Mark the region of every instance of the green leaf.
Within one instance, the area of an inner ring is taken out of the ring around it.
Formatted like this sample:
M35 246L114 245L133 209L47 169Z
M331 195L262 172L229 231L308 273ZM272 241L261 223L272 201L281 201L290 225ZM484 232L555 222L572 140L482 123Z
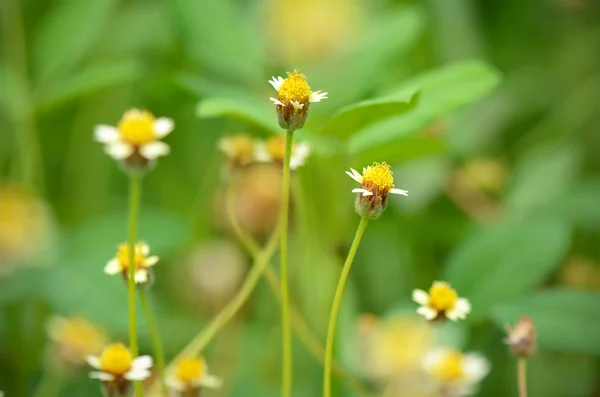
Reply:
M600 355L600 345L597 340L600 333L600 317L598 313L600 306L600 293L594 292L586 292L563 289L551 289L496 306L492 309L492 316L497 325L502 327L506 324L514 324L523 315L530 316L536 326L539 346L546 349L561 351Z
M447 66L426 73L416 77L394 89L388 96L397 97L409 94L418 90L420 94L418 105L410 112L386 121L374 124L352 136L349 142L349 154L358 154L370 148L384 145L401 137L405 137L423 130L432 123L439 120L476 101L491 91L500 81L498 73L483 61L468 61Z
M471 301L474 315L484 315L491 306L518 297L542 282L553 271L563 258L569 246L570 231L565 223L552 219L523 219L521 220L511 220L477 231L451 255L445 270L445 279L457 289L458 293Z
M234 97L210 98L200 102L197 108L197 115L201 118L211 118L222 117L234 119L254 126L268 132L278 133L282 131L278 126L276 120L276 112L274 106L270 106L266 103L262 107L260 99L243 96L238 96Z
M87 52L99 36L118 4L118 0L87 1L73 0L64 0L54 6L50 12L46 14L39 27L35 32L33 40L33 67L38 82L43 84L66 74Z
M402 114L415 107L418 100L418 92L413 91L394 98L387 98L366 100L343 108L330 118L326 124L322 133L324 135L331 135L339 138L346 139L350 137L358 131L378 121Z
M354 163L358 168L372 163L385 161L391 164L400 163L419 158L445 153L447 149L445 142L438 138L421 136L411 136L397 139L387 144L372 147L358 154Z

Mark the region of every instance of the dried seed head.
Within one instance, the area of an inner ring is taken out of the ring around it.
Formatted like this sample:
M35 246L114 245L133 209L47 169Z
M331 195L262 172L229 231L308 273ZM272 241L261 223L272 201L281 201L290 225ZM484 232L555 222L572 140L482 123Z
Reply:
M513 354L520 358L528 358L535 354L537 348L536 339L536 330L533 321L527 316L522 316L513 328L508 323L505 327L509 336L503 341L509 345Z

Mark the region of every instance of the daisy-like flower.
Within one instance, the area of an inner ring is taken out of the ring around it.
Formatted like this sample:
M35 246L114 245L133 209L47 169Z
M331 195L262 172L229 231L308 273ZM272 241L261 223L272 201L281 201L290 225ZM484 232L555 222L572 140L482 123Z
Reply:
M167 155L170 151L169 145L159 140L170 134L174 127L173 119L163 117L157 118L148 111L136 109L126 111L117 126L101 125L96 125L94 132L95 141L105 144L105 150L108 155L117 160L123 160L127 166L145 169L155 160L159 157Z
M282 164L284 159L286 139L284 135L275 135L267 140L256 144L255 147L255 160L258 162L274 162ZM290 168L293 170L304 165L306 159L310 154L310 146L306 143L297 143L293 142L290 161Z
M269 82L278 93L277 98L269 98L276 105L278 125L282 128L288 130L295 130L300 129L304 126L308 113L309 104L320 101L327 98L327 93L320 91L312 92L305 75L301 74L297 69L293 73L287 72L287 78L277 77L273 77Z
M394 181L391 169L389 165L384 162L382 163L376 163L363 169L362 175L355 170L351 168L351 171L346 171L346 174L356 181L361 184L361 188L356 188L351 191L358 194L355 205L356 212L362 216L368 216L371 220L379 217L387 205L387 197L389 193L393 194L408 195L408 191L394 188Z
M465 319L467 315L471 310L470 302L465 298L459 298L457 293L447 282L435 281L429 291L429 293L420 289L414 289L412 296L414 301L422 306L417 309L417 313L429 320L442 320L447 318L454 321L461 319Z
M254 161L255 147L254 139L246 134L239 134L229 137L221 138L217 144L218 149L225 154L229 163L233 167L242 167L250 164Z
M47 331L50 341L52 342L50 351L51 357L57 364L63 367L76 367L84 364L88 356L100 352L107 341L106 333L82 317L70 317L54 316L50 318L47 327Z
M150 372L153 362L151 356L141 356L134 359L131 352L124 344L116 343L105 347L100 356L87 356L87 363L99 371L90 372L90 377L102 381L107 396L118 396L125 395L129 386L131 381L141 381L150 377Z
M513 328L509 325L505 326L508 336L504 341L504 342L509 345L513 354L520 358L529 358L537 351L536 334L536 330L533 321L528 316L522 316Z
M134 257L135 267L134 280L136 284L145 284L152 280L151 267L157 263L159 259L157 256L148 256L150 252L149 246L144 242L138 242L135 247L135 253ZM127 282L130 259L129 250L129 246L126 242L118 245L118 250L116 256L107 263L103 271L108 275L121 274Z
M477 391L479 382L489 373L490 365L487 359L478 353L466 353L464 354L457 350L445 348L438 348L425 356L422 362L423 368L439 393L446 397L459 397L472 395Z
M214 388L219 388L223 382L220 379L208 373L208 367L203 357L186 357L177 361L173 369L166 380L167 385L176 395L193 397L198 395L201 387Z

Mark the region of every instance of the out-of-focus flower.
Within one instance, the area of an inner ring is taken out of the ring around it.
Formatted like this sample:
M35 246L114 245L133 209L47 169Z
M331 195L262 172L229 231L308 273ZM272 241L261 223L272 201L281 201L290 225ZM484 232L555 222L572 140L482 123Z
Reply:
M127 110L116 127L107 125L97 125L94 130L95 141L105 144L105 150L108 155L117 160L123 160L127 166L137 169L145 169L155 160L159 157L167 155L170 151L169 145L159 140L170 134L174 127L173 120L165 117L157 118L148 111L136 109Z
M255 161L255 143L251 136L244 134L239 134L230 137L226 137L219 139L217 146L226 156L229 163L232 167L241 167L249 165Z
M504 342L509 345L514 355L520 358L529 358L537 351L536 336L536 330L533 321L528 316L522 316L513 328L507 324L506 329L509 337L504 340Z
M201 387L214 388L219 388L222 383L220 379L210 374L204 357L186 357L177 361L173 369L166 379L166 383L176 396L194 397L199 395L199 391Z
M287 72L288 77L284 79L280 76L276 78L274 76L269 82L278 93L278 98L270 98L276 106L277 114L277 119L280 127L287 130L297 130L303 127L307 118L309 105L310 103L319 102L323 99L327 99L327 93L319 91L313 92L310 87L305 76L296 69L293 73Z
M466 163L459 172L466 178L470 180L477 188L494 193L499 192L504 186L506 182L508 174L507 170L504 164L496 159L488 158L475 158Z
M387 197L389 193L393 194L408 195L408 191L394 188L394 181L391 169L389 165L384 162L382 163L376 163L363 169L362 175L352 168L345 173L357 182L361 184L361 188L356 188L351 191L354 193L358 193L355 205L356 212L362 216L368 216L371 220L379 217L387 205Z
M18 187L9 185L0 187L0 276L10 274L17 266L28 265L34 266L47 263L47 253L53 242L53 224L49 209L43 202Z
M466 298L459 298L457 293L447 282L435 281L429 291L429 293L420 289L414 289L412 296L414 301L422 306L418 308L417 312L428 320L442 320L446 318L455 321L459 319L465 319L467 315L471 310L471 306L469 302Z
M478 385L485 376L489 373L490 365L487 359L478 353L463 353L453 349L443 348L439 348L425 355L422 364L425 371L438 392L445 397L455 397L468 396L473 394L478 390Z
M142 356L134 358L130 350L124 345L120 343L117 343L106 346L99 357L91 355L87 357L87 363L99 371L90 372L90 378L101 380L107 396L118 396L125 395L129 387L131 381L142 381L150 376L150 369L153 363L151 356Z
M259 142L255 147L255 158L257 162L274 162L282 164L284 159L286 139L284 135L276 135L263 142ZM304 165L306 159L310 154L310 146L306 143L293 143L292 148L290 162L290 168L293 170Z
M134 280L136 284L145 284L152 280L151 267L155 265L159 259L157 256L148 256L150 252L149 246L144 242L138 242L135 247L135 253L134 257L135 267ZM109 260L104 269L104 272L109 275L122 274L125 280L127 280L130 260L129 247L127 243L118 244L118 250L116 255L113 259Z
M51 343L50 352L50 359L55 363L61 367L67 369L84 365L88 356L96 354L100 352L107 342L107 337L104 331L82 317L70 317L54 316L50 318L47 326L47 330Z
M562 283L570 287L585 290L600 290L600 265L591 259L579 256L576 256L568 259L561 269L559 277Z

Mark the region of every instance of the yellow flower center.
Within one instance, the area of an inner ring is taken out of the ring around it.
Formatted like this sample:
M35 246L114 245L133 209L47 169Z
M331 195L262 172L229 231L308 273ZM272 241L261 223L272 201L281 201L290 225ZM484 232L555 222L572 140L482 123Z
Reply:
M245 134L241 134L228 139L230 141L228 143L231 148L231 152L230 156L243 162L251 162L254 154L254 143L251 137Z
M129 250L129 246L126 242L122 244L119 244L119 249L117 254L117 258L123 270L127 270L129 267L130 259ZM138 243L135 248L135 252L134 261L136 269L141 269L146 268L146 258L142 251L143 243Z
M286 139L284 135L277 135L267 140L266 144L266 148L269 154L276 160L283 161L285 154L285 141ZM292 153L294 153L295 147L295 142L292 145Z
M383 162L384 163L375 163L371 166L366 169L363 173L363 185L387 192L394 187L394 182L392 174L391 167L387 163Z
M93 354L99 351L104 344L105 340L104 334L92 324L85 319L76 317L74 318L65 320L63 329L56 342L60 343L73 350L73 352L82 355Z
M156 137L154 126L155 117L148 111L142 111L135 109L127 111L117 125L121 138L126 142L133 145L142 145L154 141Z
M288 77L283 81L278 91L278 99L287 106L290 101L296 101L306 105L309 101L311 93L311 89L307 82L305 75L301 74L297 69L293 73L287 72Z
M452 309L455 305L458 298L456 291L450 287L447 283L441 282L437 282L433 284L430 290L430 305L434 308L439 311L443 311Z
M116 375L124 375L131 367L133 359L132 355L128 348L122 344L118 343L116 344L112 344L107 346L102 353L99 359L101 370Z
M443 358L439 364L435 367L434 372L434 376L440 380L445 382L454 381L460 379L464 376L464 369L463 356L461 352L453 350L447 353Z
M194 356L189 358L184 358L179 360L176 367L175 371L175 375L177 379L185 383L190 383L202 377L204 373L205 369L205 364L203 360Z

